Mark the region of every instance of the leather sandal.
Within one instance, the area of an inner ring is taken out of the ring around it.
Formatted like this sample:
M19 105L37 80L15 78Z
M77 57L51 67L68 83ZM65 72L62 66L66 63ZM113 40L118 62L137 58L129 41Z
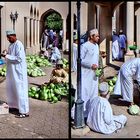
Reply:
M22 118L29 117L29 114L20 114L22 113L18 114L14 117L18 118Z

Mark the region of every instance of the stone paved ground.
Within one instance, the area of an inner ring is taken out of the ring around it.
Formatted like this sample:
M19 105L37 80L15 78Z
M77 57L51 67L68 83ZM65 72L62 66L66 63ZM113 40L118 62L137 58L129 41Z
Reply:
M31 98L29 98L30 108L30 117L21 119L19 118L15 118L15 115L10 113L5 115L0 115L0 138L49 138L56 138L60 139L69 137L69 117L68 112L69 114L68 106L69 106L67 98L54 104L51 104L47 101L43 101ZM36 84L39 85L44 83L44 82L48 81L52 68L46 68L44 69L47 74L47 76L34 78L30 77L28 77L29 81L29 86ZM0 100L2 101L6 101L6 96L5 81L1 83L0 84Z
M139 115L135 116L128 114L127 109L128 109L127 104L126 102L122 102L121 100L113 98L111 98L110 101L114 114L119 115L119 114L123 114L127 116L128 122L127 120L127 124L123 129L116 133L114 133L110 135L106 135L95 132L90 130L89 132L84 135L81 135L81 136L78 134L72 135L72 138L140 138L140 117ZM105 75L105 77L110 77L115 76L113 75L117 74L117 72L119 68L122 64L122 61L121 63L119 62L113 62L111 66L112 67L108 66L104 69Z

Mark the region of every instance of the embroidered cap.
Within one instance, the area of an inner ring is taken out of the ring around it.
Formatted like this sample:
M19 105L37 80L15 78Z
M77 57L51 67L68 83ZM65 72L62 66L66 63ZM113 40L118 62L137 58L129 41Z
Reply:
M8 30L7 32L6 30L6 35L16 35L15 31L13 30Z
M90 31L90 35L94 35L99 33L98 30L99 29L93 29L91 30Z
M58 60L57 65L63 65L63 64L62 60Z
M109 88L108 83L106 82L102 82L101 84L100 82L99 89L100 94L104 95L108 92Z

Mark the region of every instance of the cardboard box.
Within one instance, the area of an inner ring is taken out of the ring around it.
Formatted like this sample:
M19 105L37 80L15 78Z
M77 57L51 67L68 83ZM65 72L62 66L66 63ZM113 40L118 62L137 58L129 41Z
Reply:
M5 103L1 104L0 105L0 114L9 114L9 106Z

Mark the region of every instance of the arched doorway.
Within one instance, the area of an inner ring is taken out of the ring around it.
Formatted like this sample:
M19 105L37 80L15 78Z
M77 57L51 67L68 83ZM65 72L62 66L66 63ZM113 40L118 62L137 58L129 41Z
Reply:
M63 30L62 32L63 28L63 21L62 17L60 13L52 9L50 9L48 10L42 14L40 21L41 22L40 25L40 41L41 39L42 34L45 29L48 29L48 31L52 30L54 34L57 34L59 39L59 43L58 46L61 50L62 49L63 37L62 38L63 34Z

